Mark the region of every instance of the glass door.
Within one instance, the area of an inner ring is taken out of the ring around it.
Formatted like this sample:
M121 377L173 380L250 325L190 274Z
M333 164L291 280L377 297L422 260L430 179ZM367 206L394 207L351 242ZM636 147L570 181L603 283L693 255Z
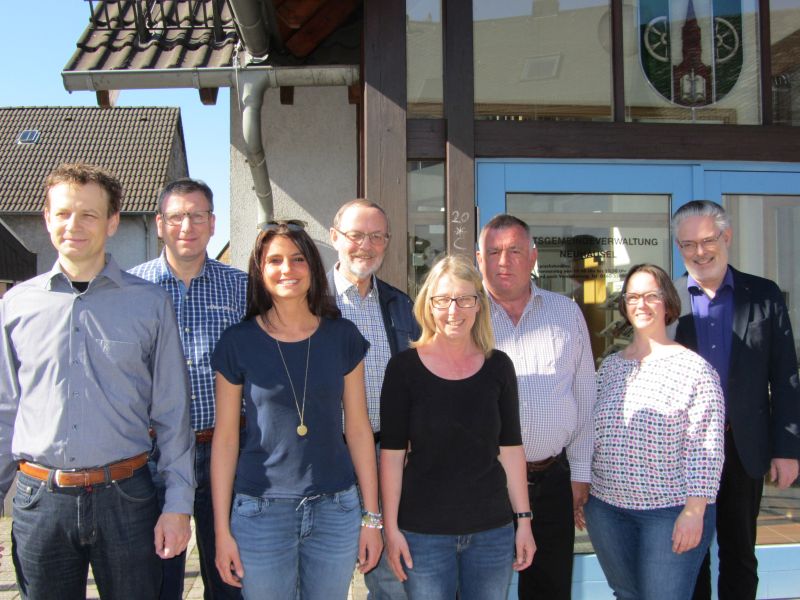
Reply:
M800 271L797 267L800 247L796 232L800 230L800 165L740 163L647 163L639 161L604 163L593 161L478 161L475 175L480 227L499 212L513 213L530 225L540 256L531 276L537 286L572 297L581 307L589 329L593 352L598 363L604 356L625 346L630 336L614 306L625 273L634 263L653 262L677 277L686 271L670 230L669 218L680 206L693 199L710 199L724 205L733 223L733 240L730 256L731 264L740 270L774 280L783 292L793 325L796 345L800 356ZM758 525L759 599L796 597L800 584L800 483L784 491L766 483ZM612 597L586 534L576 531L573 597L601 600Z

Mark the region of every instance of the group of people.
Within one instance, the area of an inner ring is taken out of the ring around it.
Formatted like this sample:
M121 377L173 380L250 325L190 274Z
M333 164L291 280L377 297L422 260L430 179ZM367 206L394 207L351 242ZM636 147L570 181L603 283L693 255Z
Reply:
M619 599L709 599L708 548L716 527L720 550L719 598L756 598L755 526L765 472L783 488L798 478L800 403L794 342L785 304L776 285L728 266L731 226L722 208L709 201L692 201L675 213L672 227L689 275L675 285L657 265L634 265L623 282L618 310L635 331L631 344L595 369L586 323L573 300L538 288L530 279L538 254L527 224L512 215L496 215L480 231L476 268L469 257L446 256L433 266L415 300L376 277L392 235L384 210L368 200L352 200L339 208L329 234L339 260L327 274L314 242L298 220L266 224L256 238L246 274L209 258L205 249L214 230L213 193L201 181L186 179L169 184L159 198L156 225L165 249L159 258L124 273L104 248L119 224L121 188L111 175L85 164L57 168L46 181L45 222L59 256L51 271L12 288L0 302L0 489L4 497L18 469L11 552L23 598L83 598L90 564L102 598L180 598L193 513L206 598L345 598L355 565L363 574L372 599L505 599L513 570L519 572L519 598L570 599L575 527L587 527L606 578Z

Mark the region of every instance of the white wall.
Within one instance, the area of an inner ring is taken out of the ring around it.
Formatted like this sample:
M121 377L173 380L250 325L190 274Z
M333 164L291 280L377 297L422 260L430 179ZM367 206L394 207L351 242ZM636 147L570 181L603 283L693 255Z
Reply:
M357 140L356 107L349 104L346 87L320 87L316 88L294 88L294 105L280 105L278 89L267 90L262 113L262 131L271 181L276 219L300 219L308 223L307 230L317 242L327 267L335 263L335 253L329 244L328 231L335 213L340 205L356 196L357 182ZM237 94L231 93L231 158L230 201L231 219L230 232L232 265L245 269L256 234L256 200L250 169L245 158Z
M157 235L153 216L147 216L147 227L145 227L145 218L141 215L127 215L122 217L117 233L107 242L107 250L111 252L119 266L124 270L151 259L158 255ZM56 259L57 254L51 243L42 215L18 215L4 214L3 220L23 242L30 251L37 253L37 273L45 272L51 269Z

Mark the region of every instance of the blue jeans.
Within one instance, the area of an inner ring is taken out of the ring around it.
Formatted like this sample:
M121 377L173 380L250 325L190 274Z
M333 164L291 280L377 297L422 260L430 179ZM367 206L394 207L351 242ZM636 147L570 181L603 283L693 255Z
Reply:
M684 506L650 510L633 510L615 507L591 496L585 507L586 523L597 557L616 598L623 600L687 600L691 598L700 565L708 549L714 532L716 508L712 503L706 507L701 540L696 548L678 555L672 551L672 534L675 522Z
M204 589L204 600L237 600L241 598L241 590L223 582L215 565L215 539L210 480L210 468L211 442L195 444L195 474L197 485L195 492L194 507L195 534ZM163 579L160 596L160 600L181 600L183 596L186 556L186 552L173 558L162 561ZM165 492L165 481L156 471L156 462L160 454L156 445L148 463L158 495L159 508L163 508Z
M130 478L102 486L87 488L58 488L20 472L13 502L12 555L22 598L34 600L81 600L85 598L88 568L91 564L100 597L116 600L155 600L158 596L161 580L161 560L154 552L154 529L159 513L154 489L148 469L142 467Z
M257 497L237 493L234 498L231 519L231 531L237 544L244 571L242 592L245 599L304 600L344 600L347 596L357 557L361 518L359 497L356 488L353 486L342 492L304 498L280 499Z
M506 598L511 577L515 537L513 523L501 527L467 535L443 535L425 534L403 531L408 544L414 568L403 567L409 577L404 584L410 600L453 600L458 592L459 600L502 600Z

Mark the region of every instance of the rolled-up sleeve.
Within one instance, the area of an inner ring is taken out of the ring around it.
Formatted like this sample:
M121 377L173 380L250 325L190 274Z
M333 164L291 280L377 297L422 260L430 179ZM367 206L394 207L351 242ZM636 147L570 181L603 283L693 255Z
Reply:
M157 465L158 471L164 478L167 487L163 512L192 514L195 488L194 463L194 438L190 423L190 385L174 312L169 299L165 294L161 303L159 318L160 324L150 364L152 376L152 395L150 419L157 438L160 455Z

